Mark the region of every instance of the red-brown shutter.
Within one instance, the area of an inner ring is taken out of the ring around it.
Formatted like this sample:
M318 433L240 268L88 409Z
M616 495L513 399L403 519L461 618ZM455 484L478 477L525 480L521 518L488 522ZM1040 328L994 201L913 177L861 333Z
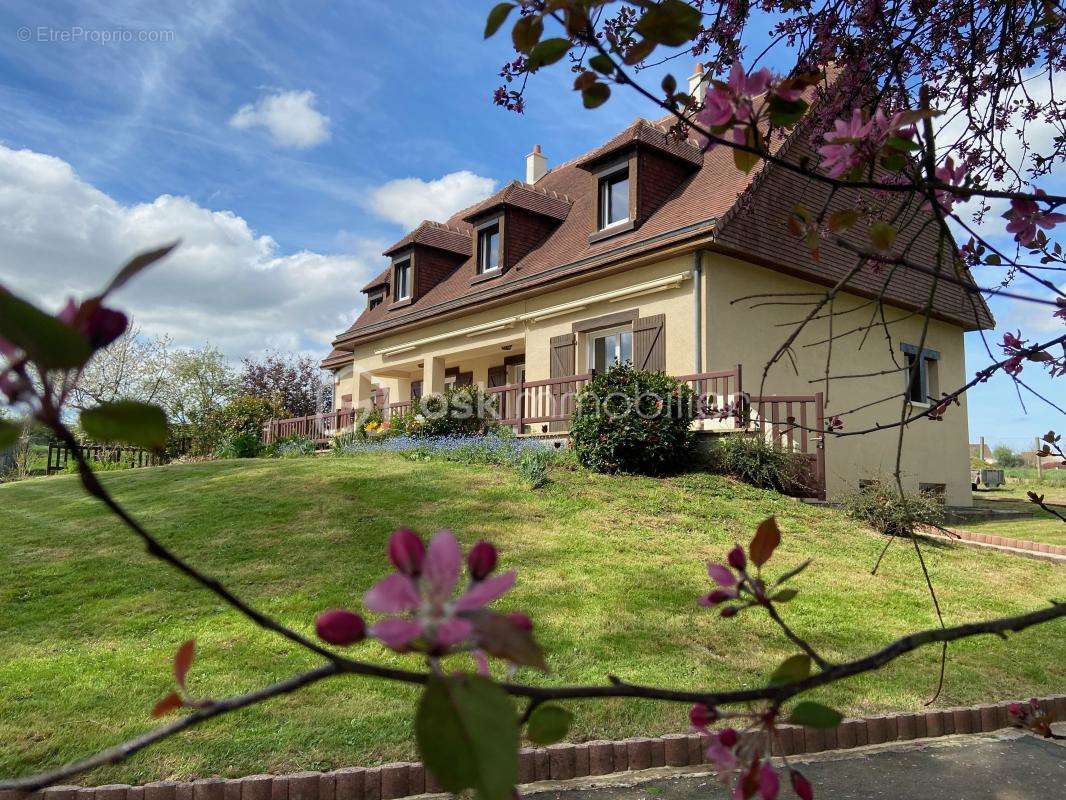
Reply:
M576 335L571 333L550 338L550 378L558 378L576 375ZM551 385L552 404L550 413L570 416L572 409L572 394L574 390L574 384ZM549 422L549 431L568 431L568 420Z
M460 372L456 375L455 386L469 386L473 385L473 374L472 370L467 372Z
M665 314L659 314L636 319L633 324L633 352L635 368L655 372L664 372L666 367L665 360Z

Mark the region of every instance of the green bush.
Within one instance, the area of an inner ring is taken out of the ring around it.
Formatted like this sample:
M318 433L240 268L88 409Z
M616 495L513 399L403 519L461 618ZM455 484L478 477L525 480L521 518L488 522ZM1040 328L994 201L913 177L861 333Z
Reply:
M259 435L243 432L226 437L222 440L215 451L216 458L228 459L253 458L260 456L264 450L264 446Z
M129 461L125 460L99 459L89 458L88 463L93 472L105 472L125 470L133 468L133 464ZM65 463L62 472L66 474L77 474L79 471L77 460L70 458Z
M531 489L538 489L549 482L548 465L551 459L551 453L546 449L540 450L527 450L522 453L517 464L517 472L528 484Z
M918 525L939 525L945 516L942 500L932 493L905 494L901 499L899 491L893 486L880 482L872 482L844 498L843 505L846 513L852 518L886 535L907 535Z
M430 395L419 398L412 406L412 413L404 417L404 432L412 436L422 438L432 438L452 436L478 436L496 432L501 428L496 422L495 399L479 387L473 385L448 387L442 395Z
M714 472L731 476L744 482L760 488L772 489L785 494L795 493L803 486L805 474L802 460L789 451L775 447L762 436L735 434L722 435L710 450L709 468Z
M278 458L294 458L311 456L315 455L315 442L305 437L293 436L275 441L265 448L267 456Z
M570 437L574 452L581 463L594 471L610 473L625 472L658 475L686 469L692 463L694 442L691 426L696 408L695 395L690 387L664 374L637 370L628 364L620 364L594 377L579 394L570 425Z
M245 437L254 436L257 440L261 439L263 430L267 422L272 419L282 419L291 416L278 397L267 397L248 395L239 395L217 411L212 413L208 427L216 449L222 448L229 442Z

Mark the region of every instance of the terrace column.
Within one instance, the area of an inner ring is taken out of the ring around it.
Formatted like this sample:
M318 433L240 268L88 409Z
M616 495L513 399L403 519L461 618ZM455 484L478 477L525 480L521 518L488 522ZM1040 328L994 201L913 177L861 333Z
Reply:
M444 359L439 357L425 357L424 362L423 394L443 394L445 387L445 372Z
M371 378L370 373L355 369L353 372L353 406L357 409L362 409L369 408L371 397Z
M396 396L391 398L391 402L408 402L412 399L411 394L411 378L399 377L395 379L396 383Z

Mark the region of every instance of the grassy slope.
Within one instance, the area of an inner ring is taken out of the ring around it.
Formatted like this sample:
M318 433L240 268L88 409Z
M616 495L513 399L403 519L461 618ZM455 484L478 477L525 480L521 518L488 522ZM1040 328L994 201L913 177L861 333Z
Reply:
M174 548L292 626L310 631L316 610L354 602L386 567L383 546L390 529L405 523L423 531L450 525L466 543L485 536L500 543L503 564L520 566L519 585L503 605L531 610L551 659L552 681L600 681L608 671L629 680L720 687L758 684L791 649L759 615L725 622L695 606L694 598L708 587L702 561L722 555L735 538L746 541L759 519L776 512L786 537L773 563L778 570L814 556L786 618L834 660L856 656L910 629L935 624L911 545L893 544L877 577L868 571L884 540L854 528L839 514L702 474L661 481L562 473L548 487L530 494L507 471L448 464L410 463L388 455L357 458L216 463L146 469L103 476L123 502ZM310 659L275 637L261 632L149 557L66 476L0 486L0 725L0 774L20 773L66 760L149 728L148 709L169 687L169 657L180 641L196 636L201 654L190 679L194 691L215 696L250 689L310 665ZM211 723L141 754L124 766L99 770L86 779L96 783L365 764L410 756L414 691L346 677ZM1063 570L1043 563L947 545L929 545L925 553L950 623L1032 609L1065 590ZM953 645L947 683L939 702L944 705L1062 691L1066 681L1064 625L1058 624L1016 635L1008 643L989 638ZM876 677L859 678L825 691L823 698L854 712L918 707L933 692L938 654L932 649L905 657ZM684 730L686 709L647 703L590 703L575 706L577 739ZM397 663L406 661L367 644L361 654Z
M1039 484L1034 483L1014 484L995 490L975 494L975 501L978 505L1003 510L1018 510L1030 515L1026 518L1003 521L971 522L965 524L964 529L975 532L1059 545L1066 545L1066 523L1032 504L1027 498L1026 493L1031 490L1044 496L1047 503L1055 506L1060 513L1066 513L1066 484L1046 482Z

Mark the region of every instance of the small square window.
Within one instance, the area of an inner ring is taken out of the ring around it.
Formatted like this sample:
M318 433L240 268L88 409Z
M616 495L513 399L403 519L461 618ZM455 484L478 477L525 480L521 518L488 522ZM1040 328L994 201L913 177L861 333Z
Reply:
M396 300L408 299L411 295L411 261L409 259L396 264L394 270L394 293Z
M630 192L628 167L600 178L599 186L599 228L603 229L629 221L629 196Z
M481 274L499 269L500 265L500 227L498 222L480 229L478 233L477 256L477 273Z
M378 291L370 294L368 297L368 309L373 309L378 306L381 305L384 299L384 291Z
M915 404L932 404L939 398L939 352L929 349L920 350L915 346L903 343L901 347L906 360L906 392L908 401Z
M598 332L588 338L587 366L599 372L605 371L613 365L621 363L632 362L632 348L633 342L631 329L614 329L614 330Z

